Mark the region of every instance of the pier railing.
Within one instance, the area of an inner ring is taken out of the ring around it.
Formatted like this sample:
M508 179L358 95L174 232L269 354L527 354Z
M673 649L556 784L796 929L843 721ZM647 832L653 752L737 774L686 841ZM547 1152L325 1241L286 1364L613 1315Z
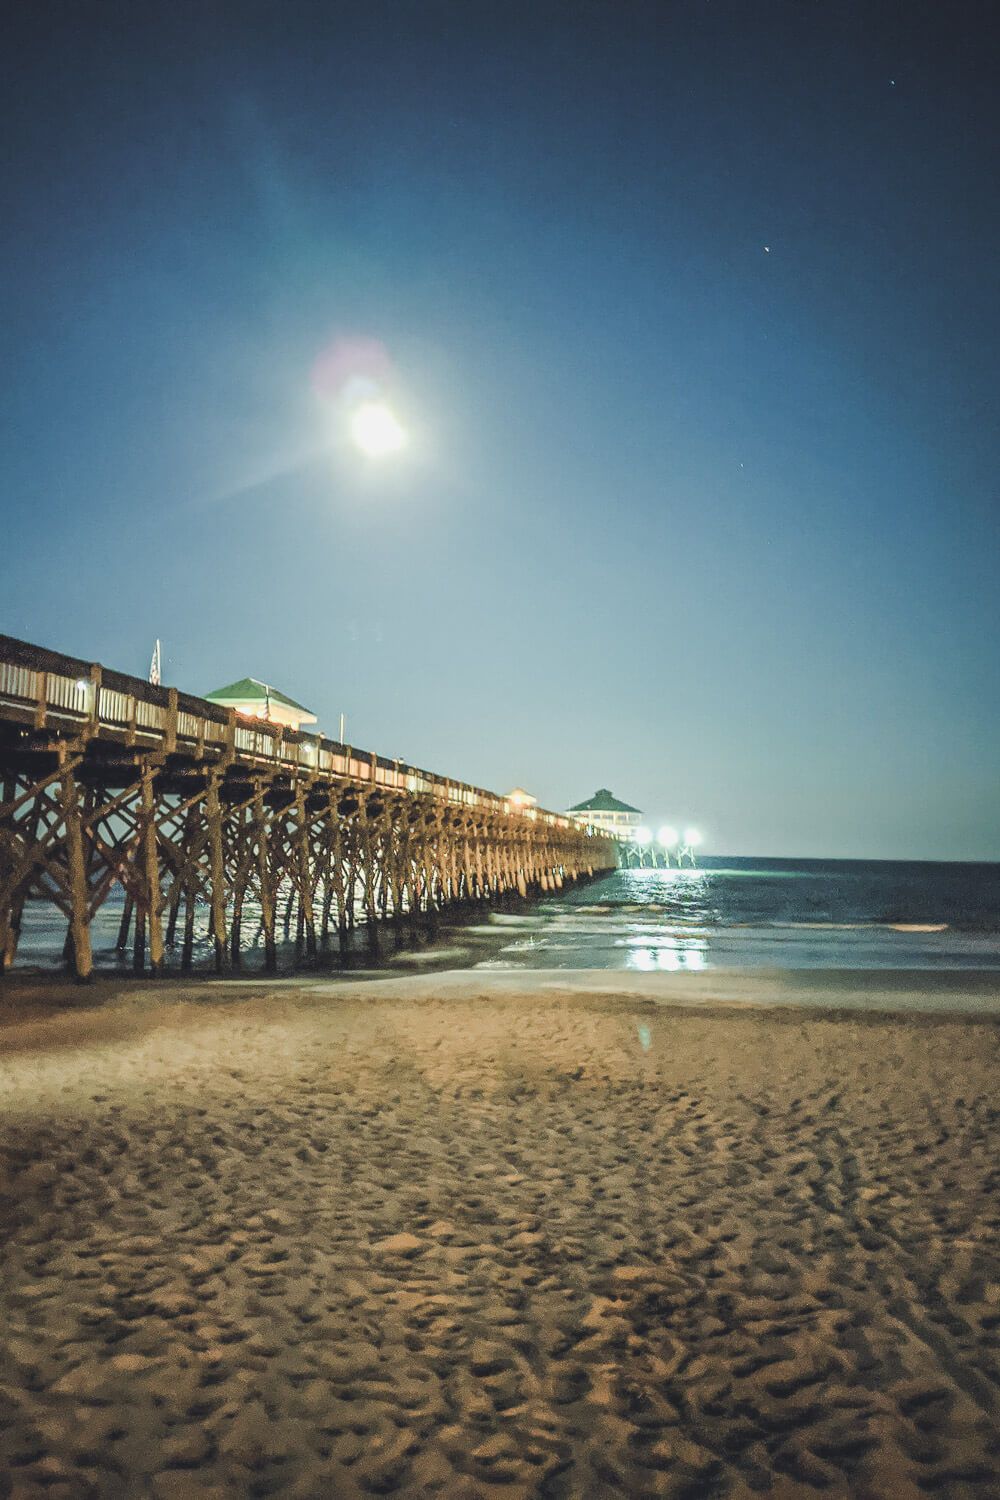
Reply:
M85 733L130 746L201 758L209 754L291 772L302 770L375 785L388 790L430 794L452 804L499 811L554 827L568 828L572 821L564 815L521 805L492 792L303 731L219 707L206 700L0 635L0 719L28 722L36 730Z

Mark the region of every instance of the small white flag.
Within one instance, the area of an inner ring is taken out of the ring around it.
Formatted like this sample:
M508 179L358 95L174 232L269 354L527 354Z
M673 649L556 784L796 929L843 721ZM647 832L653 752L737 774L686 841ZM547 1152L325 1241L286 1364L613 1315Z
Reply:
M149 674L149 682L154 685L160 685L161 681L161 643L157 638L152 657Z

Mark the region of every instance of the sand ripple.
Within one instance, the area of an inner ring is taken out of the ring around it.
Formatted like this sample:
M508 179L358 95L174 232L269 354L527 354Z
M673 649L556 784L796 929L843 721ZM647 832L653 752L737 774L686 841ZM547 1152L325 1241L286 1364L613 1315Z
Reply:
M345 1500L383 1494L456 1497L752 1496L984 1497L998 1493L1000 1338L998 1028L990 1023L666 1010L597 996L490 1001L319 1000L284 993L237 1004L157 1002L72 1018L11 1052L5 1072L1 1196L6 1228L0 1299L7 1342L0 1374L0 1496L11 1498L271 1496Z

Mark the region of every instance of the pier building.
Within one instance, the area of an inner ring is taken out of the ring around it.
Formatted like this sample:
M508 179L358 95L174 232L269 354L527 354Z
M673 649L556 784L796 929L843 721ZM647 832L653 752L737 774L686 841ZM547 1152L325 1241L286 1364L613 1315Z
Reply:
M568 809L568 815L580 824L619 838L630 838L641 823L642 811L614 797L608 788L600 788L592 797Z
M217 704L224 708L233 708L238 715L261 719L297 730L304 724L315 724L318 718L306 708L274 687L251 677L247 677L205 695L205 701Z

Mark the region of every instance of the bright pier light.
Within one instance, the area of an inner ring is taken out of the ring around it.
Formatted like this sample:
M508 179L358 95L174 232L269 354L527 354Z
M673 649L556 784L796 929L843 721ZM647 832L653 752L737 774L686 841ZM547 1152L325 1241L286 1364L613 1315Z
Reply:
M390 408L380 401L366 401L359 405L352 414L350 423L352 438L359 449L369 457L378 458L398 451L405 446L407 439L406 432Z
M648 828L642 827L638 827L634 832L633 838L635 843L643 848L652 842L652 833Z
M694 848L703 842L701 833L694 827L685 829L684 836L684 844L689 847Z
M678 837L677 830L667 824L659 829L657 837L657 842L663 847L667 849L673 848L678 843Z

